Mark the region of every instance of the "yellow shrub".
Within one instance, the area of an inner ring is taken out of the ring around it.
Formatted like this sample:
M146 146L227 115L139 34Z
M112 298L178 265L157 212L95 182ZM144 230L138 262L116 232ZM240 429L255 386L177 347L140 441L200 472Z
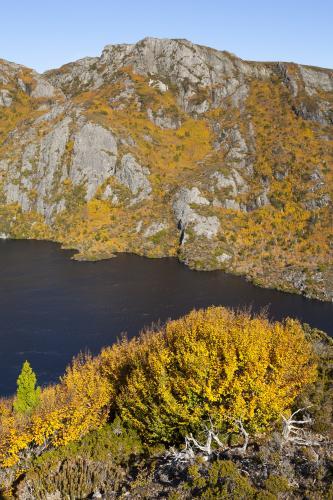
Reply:
M78 356L67 370L60 384L46 388L42 391L40 405L30 417L23 418L12 412L9 404L1 404L0 409L0 465L5 467L13 465L19 461L20 452L30 445L44 446L60 446L79 439L90 431L96 429L105 424L109 413L110 393L110 385L106 378L101 375L98 358Z
M29 431L25 417L19 416L15 417L11 410L11 406L6 402L1 402L0 407L0 465L4 467L10 467L18 461L20 452L26 448L30 442L32 437Z
M90 357L86 358L77 357L74 361L72 365L68 368L59 388L59 395L61 399L63 408L66 408L66 416L61 430L54 439L54 444L58 445L62 445L80 438L92 429L96 429L105 423L107 419L110 400L110 389L108 381L101 374L99 368L99 363L98 358L94 359Z
M305 339L303 330L299 322L289 319L282 323L272 323L262 317L251 318L250 314L233 312L220 307L212 307L206 310L194 311L184 318L168 323L163 331L143 336L139 344L136 340L129 351L122 373L127 373L126 380L122 380L117 401L117 408L123 419L139 431L149 441L170 441L200 426L209 416L220 426L231 427L236 419L241 419L251 432L264 430L283 411L290 406L302 387L315 379L316 370L309 345ZM112 349L103 355L112 358ZM114 347L114 353L119 353L119 347Z

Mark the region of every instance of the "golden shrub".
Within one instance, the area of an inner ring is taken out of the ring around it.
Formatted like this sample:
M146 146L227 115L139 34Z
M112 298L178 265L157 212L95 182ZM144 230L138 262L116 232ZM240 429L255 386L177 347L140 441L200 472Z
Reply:
M13 465L18 462L22 451L29 446L60 446L79 439L92 430L97 429L107 421L110 399L110 383L101 375L98 358L94 359L89 356L78 356L67 370L59 385L44 388L41 393L41 399L39 407L28 417L19 416L13 413L9 403L0 405L0 465L5 467Z
M220 426L231 427L236 419L241 419L251 432L262 431L289 406L304 385L311 383L316 378L316 369L310 345L306 341L302 327L298 321L288 319L283 323L273 323L263 317L252 317L247 313L236 313L220 307L212 307L206 310L194 311L183 318L168 323L163 331L144 335L140 342L129 343L126 362L121 370L127 374L121 385L117 400L117 408L122 418L139 431L149 441L169 441L200 426L206 419L211 418ZM104 355L112 359L112 349ZM119 346L113 351L119 355Z

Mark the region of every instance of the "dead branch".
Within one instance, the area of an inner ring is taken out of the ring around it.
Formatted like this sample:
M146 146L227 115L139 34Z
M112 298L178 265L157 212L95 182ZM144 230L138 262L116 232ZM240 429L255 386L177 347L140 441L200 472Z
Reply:
M241 420L236 420L235 422L241 434L243 435L244 439L244 443L242 447L236 449L240 452L240 453L245 454L247 450L247 448L249 441L249 434L245 429Z
M217 451L212 445L214 441L215 442L219 450L225 450L226 448L224 444L220 440L218 434L215 430L213 425L210 420L210 427L205 427L206 437L206 442L202 444L191 434L185 437L185 447L180 451L178 451L173 448L168 452L168 457L170 457L173 462L180 464L188 462L193 460L196 455L196 451L200 452L205 456L207 460L213 453Z
M312 439L310 433L306 429L302 428L308 424L312 424L313 422L310 416L304 415L303 420L294 420L295 415L306 410L309 406L304 408L301 408L295 411L288 419L282 415L282 423L283 427L282 432L283 444L292 443L296 445L303 446L318 446L321 444L319 442Z
M210 427L205 426L206 442L201 443L191 434L185 437L185 446L182 450L178 451L173 448L171 448L167 454L167 458L179 465L192 461L193 461L198 451L202 453L207 460L214 453L223 451L224 452L230 449L223 443L222 443L216 430L211 420L210 421ZM244 444L240 447L235 448L229 451L245 454L246 452L249 441L249 434L245 429L241 420L236 420L235 422L240 432L244 438ZM217 445L217 448L213 446L213 442Z

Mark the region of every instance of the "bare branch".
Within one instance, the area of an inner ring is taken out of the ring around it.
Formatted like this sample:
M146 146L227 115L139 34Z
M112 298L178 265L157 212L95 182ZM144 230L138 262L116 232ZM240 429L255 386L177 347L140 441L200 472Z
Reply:
M212 446L212 442L214 441L218 447L219 450L225 450L226 448L219 438L218 434L215 430L212 422L210 419L210 427L205 426L206 438L206 442L202 444L191 434L185 437L185 447L182 451L177 451L172 448L168 453L168 457L170 457L173 462L180 464L185 463L191 461L195 458L195 450L197 450L204 454L208 459L216 450Z
M243 446L239 448L239 451L243 454L245 454L247 450L247 448L249 441L249 436L248 432L245 429L241 420L236 420L235 422L238 427L240 432L243 436L244 438L244 442Z
M282 415L282 423L283 427L282 432L283 442L282 444L292 443L296 445L305 446L318 446L321 444L317 441L311 439L311 436L302 426L313 423L312 419L308 416L304 416L302 420L294 420L295 415L305 410L310 407L304 407L306 408L301 408L295 411L288 419Z

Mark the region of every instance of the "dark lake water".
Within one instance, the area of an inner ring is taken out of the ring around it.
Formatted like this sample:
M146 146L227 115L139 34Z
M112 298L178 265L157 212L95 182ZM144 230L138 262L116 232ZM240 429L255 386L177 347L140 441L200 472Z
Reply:
M194 308L211 305L222 305L234 307L252 306L255 311L268 306L270 316L277 320L289 316L296 317L333 335L333 304L311 301L298 296L255 287L241 278L219 272L195 272L178 263L176 259L147 259L133 255L122 254L113 259L97 262L77 262L70 259L72 252L61 250L59 246L50 242L0 240L0 394L5 395L13 392L18 374L24 360L28 359L37 374L40 384L56 381L72 357L81 350L89 349L93 353L97 353L103 346L112 344L123 332L127 332L129 337L137 334L139 330L153 322L178 317Z

